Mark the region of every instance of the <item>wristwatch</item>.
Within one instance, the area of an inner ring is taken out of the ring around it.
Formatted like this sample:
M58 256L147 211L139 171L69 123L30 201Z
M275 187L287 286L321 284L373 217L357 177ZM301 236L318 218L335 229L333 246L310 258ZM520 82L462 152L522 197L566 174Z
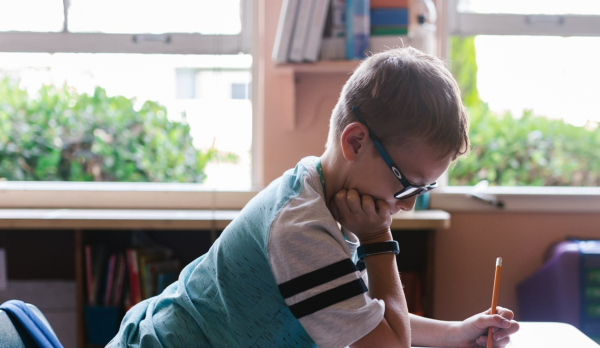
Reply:
M384 253L388 253L392 252L398 255L400 251L398 242L394 240L390 241L375 243L370 244L360 245L357 250L358 257L361 261L366 256Z

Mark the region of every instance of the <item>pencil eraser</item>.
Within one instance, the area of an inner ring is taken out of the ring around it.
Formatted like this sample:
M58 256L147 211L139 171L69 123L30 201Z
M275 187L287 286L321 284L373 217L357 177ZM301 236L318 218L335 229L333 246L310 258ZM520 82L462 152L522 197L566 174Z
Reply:
M502 266L502 258L500 257L498 257L496 261L496 266Z

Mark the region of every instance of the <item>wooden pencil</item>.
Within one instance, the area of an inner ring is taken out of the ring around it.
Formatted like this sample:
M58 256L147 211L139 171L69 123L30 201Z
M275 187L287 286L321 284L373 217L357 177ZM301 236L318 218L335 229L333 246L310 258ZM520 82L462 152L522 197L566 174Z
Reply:
M502 258L498 257L496 261L496 265L494 282L491 309L491 315L497 314L497 308L496 310L498 295L499 284L502 262ZM492 327L489 327L488 331L487 348L492 348L493 344L492 334L493 336Z

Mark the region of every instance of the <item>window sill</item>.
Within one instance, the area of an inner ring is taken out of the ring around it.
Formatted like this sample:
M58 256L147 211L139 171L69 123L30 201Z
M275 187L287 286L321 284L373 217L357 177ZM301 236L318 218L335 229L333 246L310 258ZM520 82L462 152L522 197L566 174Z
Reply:
M216 191L199 184L155 183L38 182L18 182L0 181L0 209L164 209L187 210L239 210L253 197L257 194L259 190L235 191ZM474 188L463 186L446 186L433 191L431 197L431 208L451 212L513 212L526 213L530 212L549 213L600 213L600 187L490 187L484 192L495 196L505 204L502 210L469 196Z
M600 187L489 187L483 193L494 196L505 205L500 209L481 200L475 198L470 194L474 192L473 187L465 186L448 186L435 190L431 195L431 208L444 210L450 212L481 212L540 213L600 213Z

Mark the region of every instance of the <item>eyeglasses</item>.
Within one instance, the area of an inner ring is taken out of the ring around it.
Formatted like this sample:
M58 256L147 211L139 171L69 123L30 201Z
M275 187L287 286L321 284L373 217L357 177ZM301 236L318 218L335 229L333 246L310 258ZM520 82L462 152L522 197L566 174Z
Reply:
M366 122L360 114L360 110L357 106L353 106L352 111L357 120L367 128L370 137L377 149L381 157L391 170L396 178L398 179L403 187L403 189L393 195L397 200L407 199L414 196L418 196L434 189L438 186L436 182L428 185L414 185L409 182L400 171L397 165L394 164L391 158L384 149L381 143L368 126Z

